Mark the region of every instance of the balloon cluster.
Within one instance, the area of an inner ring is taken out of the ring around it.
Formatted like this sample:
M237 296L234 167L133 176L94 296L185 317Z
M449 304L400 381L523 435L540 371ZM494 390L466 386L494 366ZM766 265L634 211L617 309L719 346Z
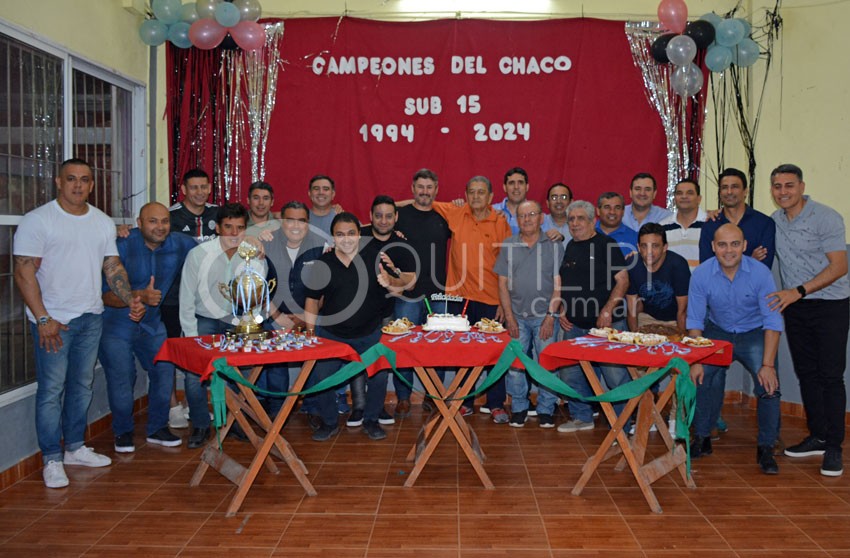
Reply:
M671 75L670 84L674 91L683 97L690 97L697 94L702 88L704 80L702 71L694 61L699 50L705 50L705 67L714 72L723 72L733 63L741 67L748 67L755 63L760 53L758 45L750 38L751 27L746 20L735 18L724 19L712 12L705 15L695 21L688 23L688 11L684 0L661 0L657 12L661 25L672 32L658 37L652 44L651 51L653 58L660 63L672 63L677 67Z
M237 46L247 51L253 51L262 48L266 39L263 25L257 23L262 10L259 0L199 0L181 5L181 0L152 0L153 19L146 20L140 25L139 33L141 40L147 45L158 46L167 40L179 48L185 49L193 46L205 50L217 47L224 41L228 33Z

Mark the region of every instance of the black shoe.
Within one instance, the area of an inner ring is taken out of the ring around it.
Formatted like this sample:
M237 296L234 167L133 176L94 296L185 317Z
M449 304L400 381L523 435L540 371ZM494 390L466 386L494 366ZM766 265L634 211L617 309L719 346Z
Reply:
M538 422L540 428L554 428L555 424L553 415L541 413L542 414L538 414Z
M517 428L523 428L527 419L528 415L528 411L523 411L519 412L513 413L511 418L509 422L509 426Z
M837 477L843 475L842 449L840 448L827 448L825 451L822 466L820 472L823 476Z
M380 426L377 421L364 421L362 424L363 430L366 434L371 440L381 440L386 438L387 436L386 432Z
M312 431L314 432L320 429L324 425L322 418L318 415L310 415L308 419L308 423Z
M346 425L349 427L357 427L363 425L363 410L358 409L354 409L349 416L346 421Z
M422 406L423 412L430 413L432 413L435 409L435 407L431 401L426 397L427 398L423 399Z
M691 444L690 449L690 455L692 459L696 459L705 455L709 455L713 453L711 441L710 437L705 437L695 436L694 440Z
M530 417L537 417L538 415L536 408L536 406L529 398L529 405L527 411L527 416Z
M804 457L818 455L824 455L826 448L826 442L817 438L814 436L809 436L801 442L795 445L787 447L784 451L784 455L791 457Z
M131 453L135 451L135 449L132 432L116 436L114 446L116 453Z
M758 446L757 451L757 461L764 474L774 475L779 473L778 465L775 460L773 454L774 450L773 446Z
M232 438L237 440L241 442L248 442L250 441L248 437L244 432L241 427L238 423L234 423L228 433L226 438Z
M386 410L382 410L378 418L378 422L383 425L390 425L395 424L395 420Z
M188 440L187 447L189 449L195 449L203 446L206 442L210 434L210 430L209 426L204 428L194 428Z
M159 445L166 447L176 447L182 445L182 439L172 433L167 427L163 427L152 434L147 436L146 441L149 443Z
M319 428L315 430L312 436L312 440L319 442L323 442L329 440L339 432L339 427L336 425L328 425L323 423Z

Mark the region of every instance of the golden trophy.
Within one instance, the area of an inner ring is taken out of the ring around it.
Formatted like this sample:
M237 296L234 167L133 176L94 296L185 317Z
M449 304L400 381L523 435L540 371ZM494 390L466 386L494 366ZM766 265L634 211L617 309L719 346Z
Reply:
M270 302L270 292L275 288L276 280L267 281L263 275L252 267L252 259L258 255L259 249L255 246L247 242L242 242L237 249L237 255L246 261L244 270L227 284L219 283L219 290L226 299L231 302L233 315L238 321L236 327L228 332L243 340L265 339L268 334L261 325L264 320L263 314L268 315Z

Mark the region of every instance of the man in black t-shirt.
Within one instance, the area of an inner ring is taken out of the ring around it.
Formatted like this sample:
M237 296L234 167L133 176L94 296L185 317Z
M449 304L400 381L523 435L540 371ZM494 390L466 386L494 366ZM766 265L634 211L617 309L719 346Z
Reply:
M668 250L665 228L657 223L648 223L642 226L638 234L638 249L640 256L633 267L629 269L629 287L627 293L627 320L630 331L636 331L642 326L657 323L686 331L687 299L690 276L688 262L681 256Z
M424 297L445 291L446 275L447 247L451 234L448 224L432 207L438 191L438 176L430 169L421 169L414 174L412 183L413 203L398 209L398 219L395 228L403 234L416 256L414 271L416 272L416 284L395 301L394 319L405 317L417 325L424 324L427 312ZM396 416L400 418L407 416L410 411L410 388L402 382L394 380L394 385L398 401L395 411ZM409 382L413 382L414 373L412 369L401 369L400 374ZM399 262L395 263L404 269Z
M315 327L317 336L345 343L361 353L378 342L381 334L381 311L388 291L402 292L404 283L393 263L386 254L382 254L376 242L365 242L362 246L358 219L352 213L342 212L334 217L331 228L335 249L304 265L308 276L306 282L305 320L308 330ZM371 440L380 440L387 436L377 421L383 409L387 383L387 370L368 378L362 427ZM330 389L315 395L315 401L321 421L313 436L314 441L327 441L338 432L338 413L335 390ZM343 365L341 360L324 360L317 363L311 376L311 382L316 383L335 373Z
M625 310L623 301L628 285L628 267L619 245L616 241L595 229L595 207L587 201L575 201L568 207L567 214L572 240L567 244L560 270L563 305L560 323L564 339L571 339L587 335L590 329L596 327L611 327L621 330L625 328ZM558 432L571 432L594 429L592 410L589 404L579 401L569 401L568 406L572 419L558 427ZM560 378L583 396L593 396L592 391L583 372L578 365L559 369ZM623 366L596 364L597 375L603 375L608 388L612 389L629 381L631 377ZM623 403L617 403L613 408L618 415L622 410Z

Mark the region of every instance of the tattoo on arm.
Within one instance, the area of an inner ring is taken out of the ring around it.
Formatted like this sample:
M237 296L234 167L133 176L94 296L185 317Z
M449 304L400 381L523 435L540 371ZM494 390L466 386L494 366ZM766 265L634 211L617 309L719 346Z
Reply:
M38 271L39 267L40 269L41 258L39 258L28 256L14 256L14 260L16 268L22 268L32 266L33 268L33 272Z
M128 305L131 303L133 298L128 277L125 269L117 256L107 256L104 260L103 271L110 289L123 301Z

